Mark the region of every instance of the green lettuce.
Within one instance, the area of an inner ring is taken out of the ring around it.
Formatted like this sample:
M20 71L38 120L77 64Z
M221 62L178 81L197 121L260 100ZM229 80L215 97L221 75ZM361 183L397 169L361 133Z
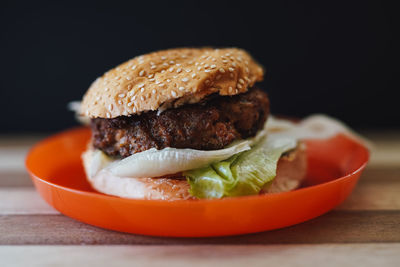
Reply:
M187 179L190 185L190 193L197 198L219 198L231 196L241 196L258 194L262 188L272 182L276 175L276 170L278 161L282 154L296 147L297 141L291 138L284 138L273 137L269 138L265 138L259 142L249 150L233 156L225 160L208 165L204 167L184 172L183 174Z

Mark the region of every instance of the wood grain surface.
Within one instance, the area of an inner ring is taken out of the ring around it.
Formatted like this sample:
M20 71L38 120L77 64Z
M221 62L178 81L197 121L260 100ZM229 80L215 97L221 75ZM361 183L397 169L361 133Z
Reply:
M361 266L399 266L399 258L394 256L400 251L400 244L384 243L376 244L343 244L339 245L333 244L305 245L300 244L294 245L230 245L218 246L212 245L174 246L166 246L162 245L152 246L66 246L5 246L0 251L0 258L5 262L12 262L12 266L75 266L79 265L90 266L171 266L177 267L200 266L234 267L239 266L277 266L281 267L292 266L300 267L319 266L329 267L334 266L348 267Z
M371 161L351 196L341 205L329 213L304 223L283 229L255 234L217 238L166 238L127 234L102 229L76 221L61 214L42 200L35 190L29 177L24 168L24 158L30 147L41 138L40 136L20 137L0 136L0 266L68 266L80 263L84 265L114 265L135 264L141 266L156 266L170 264L174 266L200 266L204 265L237 266L249 265L256 266L294 266L400 266L400 132L363 132L374 144Z

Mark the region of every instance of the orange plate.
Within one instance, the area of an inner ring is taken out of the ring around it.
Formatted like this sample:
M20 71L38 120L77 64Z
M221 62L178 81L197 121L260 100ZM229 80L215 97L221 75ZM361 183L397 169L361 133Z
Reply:
M38 143L29 153L26 160L26 166L38 191L48 203L63 214L89 224L118 231L147 235L164 236L189 237L224 236L258 232L280 228L300 223L318 216L332 209L346 199L353 189L368 161L369 153L366 148L341 134L328 140L307 141L309 170L307 179L303 187L291 192L214 200L191 200L169 201L124 199L99 193L92 189L85 178L80 156L90 137L90 130L86 128L77 128L57 134Z

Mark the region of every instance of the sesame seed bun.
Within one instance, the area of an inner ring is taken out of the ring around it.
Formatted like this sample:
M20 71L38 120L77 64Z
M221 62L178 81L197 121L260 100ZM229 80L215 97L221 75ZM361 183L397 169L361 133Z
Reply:
M83 99L80 111L82 115L92 118L112 118L120 116L127 116L145 111L172 108L188 103L197 103L210 94L217 93L221 95L234 95L246 92L254 83L263 79L263 70L246 51L235 48L218 49L208 48L180 48L160 51L136 57L107 72L101 77L93 82Z
M83 161L88 180L94 189L105 194L117 196L125 198L161 200L174 200L193 199L189 192L190 187L186 179L171 179L171 177L147 178L137 178L119 177L103 169L95 174L90 173L93 155L93 151L91 147L82 155ZM298 147L285 156L282 156L278 162L277 170L277 174L272 184L267 188L263 189L261 193L273 193L289 191L298 188L305 177L307 168L306 157L306 150L304 145L300 143Z

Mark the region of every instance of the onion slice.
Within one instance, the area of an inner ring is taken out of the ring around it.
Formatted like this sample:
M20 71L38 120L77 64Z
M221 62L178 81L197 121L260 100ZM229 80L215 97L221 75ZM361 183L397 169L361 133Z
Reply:
M169 147L161 150L158 150L154 148L135 154L121 160L113 162L107 166L107 170L113 174L118 176L125 177L141 178L150 177L156 177L164 175L173 174L188 170L194 169L216 162L226 159L234 155L247 150L251 148L252 141L248 140L243 140L223 149L209 151L190 149L178 149Z

